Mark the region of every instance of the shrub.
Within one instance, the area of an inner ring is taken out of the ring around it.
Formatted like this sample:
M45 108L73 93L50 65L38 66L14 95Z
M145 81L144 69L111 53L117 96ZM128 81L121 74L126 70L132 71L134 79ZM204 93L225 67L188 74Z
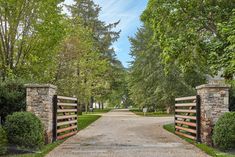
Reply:
M6 153L7 149L7 136L5 131L0 125L0 155L2 155Z
M0 115L2 118L4 120L6 116L13 113L13 112L24 111L25 111L26 107L26 91L24 85L22 81L10 81L9 80L2 82L0 80Z
M16 112L11 115L7 116L6 119L5 126L8 138L10 144L18 146L22 148L28 148L36 150L37 149L41 148L44 142L44 137L43 126L40 120L33 114L29 112Z
M215 146L219 147L219 148L224 150L232 148L234 145L235 147L235 112L229 112L231 113L226 113L222 116L220 117L215 126L213 132L213 141L215 145Z

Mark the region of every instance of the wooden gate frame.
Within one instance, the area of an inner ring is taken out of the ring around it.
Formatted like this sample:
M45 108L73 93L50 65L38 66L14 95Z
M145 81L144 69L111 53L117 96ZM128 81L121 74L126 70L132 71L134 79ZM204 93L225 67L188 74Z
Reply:
M175 133L181 136L182 136L198 141L196 142L201 142L200 133L201 122L200 103L200 96L198 95L195 96L183 97L175 99L175 116L174 117ZM186 102L188 103L176 103L179 102L182 101L196 101L192 103ZM192 126L196 128L194 129L182 127L183 125L188 126ZM190 107L190 109L189 110L183 109L177 109L181 107ZM177 115L176 113L185 113L188 115ZM189 120L195 120L196 122L197 123L187 122ZM193 116L190 116L191 113L195 113L197 115ZM187 133L192 133L197 135L195 136L193 136ZM184 119L180 122L178 118ZM179 132L183 130L185 133ZM194 107L195 107L195 109L191 109ZM181 126L178 125L180 124Z
M53 132L52 130L53 141L60 140L73 135L77 133L78 130L77 127L78 113L79 111L77 98L54 95L53 100ZM60 106L74 107L74 109L65 109L61 108L59 112L64 114L64 116L57 116L58 111L58 107L62 107ZM58 130L58 126L65 125L67 124L72 125L76 124L73 128L72 126ZM60 133L67 131L71 131L70 132L60 136L57 136L59 130ZM73 103L66 103L60 102L57 100L62 100L73 101ZM67 118L67 122L60 122L60 125L58 125L58 120L66 120ZM66 113L70 113L68 112L73 113L75 114L73 116L70 114L66 116ZM77 116L74 116L75 115Z

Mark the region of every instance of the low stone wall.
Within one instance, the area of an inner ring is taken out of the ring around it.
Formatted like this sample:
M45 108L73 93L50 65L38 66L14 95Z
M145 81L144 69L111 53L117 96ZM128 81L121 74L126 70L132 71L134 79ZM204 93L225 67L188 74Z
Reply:
M53 135L52 136L53 124L53 96L57 94L56 93L57 87L49 84L42 85L36 84L27 84L26 86L26 90L27 94L26 97L27 107L27 111L34 113L42 122L44 126L45 132L45 142L47 143L51 143Z

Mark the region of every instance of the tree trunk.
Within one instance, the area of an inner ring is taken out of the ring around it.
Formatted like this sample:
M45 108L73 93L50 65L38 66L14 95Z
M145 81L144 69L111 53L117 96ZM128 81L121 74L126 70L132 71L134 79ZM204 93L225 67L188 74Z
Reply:
M94 98L95 97L91 96L90 101L90 108L93 108Z
M82 115L82 107L81 103L78 102L78 115Z
M89 103L86 103L85 107L85 111L87 115L89 104L91 103L87 102Z

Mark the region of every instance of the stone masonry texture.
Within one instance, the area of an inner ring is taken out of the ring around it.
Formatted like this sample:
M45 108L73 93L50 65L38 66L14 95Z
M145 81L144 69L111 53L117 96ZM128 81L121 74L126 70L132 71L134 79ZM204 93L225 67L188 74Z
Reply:
M223 115L225 112L229 112L229 86L225 85L217 84L206 84L197 87L197 93L200 97L201 105L200 113L201 111L201 141L209 145L212 145L212 136L213 128L215 124L221 115Z
M34 113L42 122L44 126L45 134L45 143L50 143L52 142L52 138L53 120L53 97L56 93L56 91L57 87L49 84L40 85L38 84L27 84L26 87L27 96L26 97L27 107L27 111L30 112Z

